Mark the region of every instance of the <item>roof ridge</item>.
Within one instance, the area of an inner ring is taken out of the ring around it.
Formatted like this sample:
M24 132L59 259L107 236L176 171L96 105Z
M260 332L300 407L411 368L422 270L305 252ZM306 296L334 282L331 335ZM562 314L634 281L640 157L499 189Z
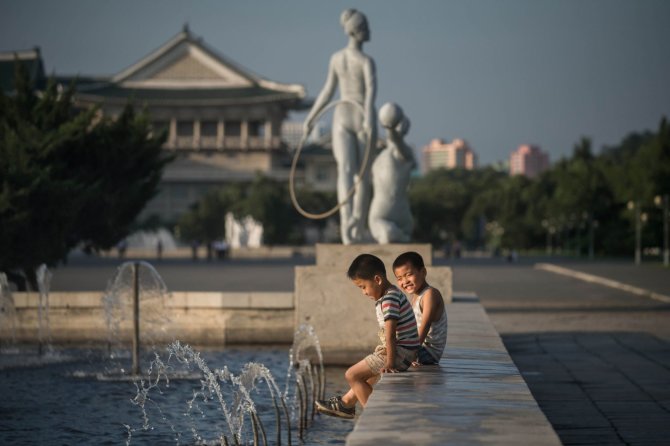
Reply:
M174 50L179 44L188 43L194 45L208 56L241 78L247 81L253 85L268 89L296 94L300 97L304 97L306 93L304 87L299 84L288 84L270 80L263 77L224 55L217 49L205 42L201 36L196 36L190 29L187 22L185 23L183 29L177 34L161 46L148 54L141 59L110 78L110 82L120 84L126 81L135 74L159 60L167 54Z

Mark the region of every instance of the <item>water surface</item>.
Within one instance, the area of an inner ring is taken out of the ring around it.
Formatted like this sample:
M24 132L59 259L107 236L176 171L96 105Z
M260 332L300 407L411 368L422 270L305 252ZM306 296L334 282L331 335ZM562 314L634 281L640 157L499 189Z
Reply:
M151 401L146 404L150 427L145 431L142 410L132 402L138 392L132 380L118 379L120 368L130 369L130 359L126 356L112 361L102 351L86 350L67 350L41 358L31 353L16 354L8 351L0 354L0 444L72 444L115 445L196 444L196 433L209 442L214 441L221 432L227 432L224 417L215 400L205 401L198 399L195 407L187 404L201 388L201 380L194 375L189 379L172 379L168 386L162 385L150 392ZM226 366L234 374L238 374L246 362L262 362L272 373L280 389L285 390L288 362L288 347L258 347L228 348L223 351L204 350L199 353L211 369L220 369ZM342 445L354 422L317 415L307 431L303 443L298 440L297 422L293 420L292 440L294 445ZM258 389L252 396L267 432L268 444L275 444L276 438L274 433L275 415L269 394L259 384ZM347 390L342 369L330 369L326 370L326 395ZM143 356L142 367L147 369L153 357L150 352ZM253 444L249 429L246 435L246 443ZM163 351L160 355L164 360L168 357ZM286 445L284 429L282 444Z

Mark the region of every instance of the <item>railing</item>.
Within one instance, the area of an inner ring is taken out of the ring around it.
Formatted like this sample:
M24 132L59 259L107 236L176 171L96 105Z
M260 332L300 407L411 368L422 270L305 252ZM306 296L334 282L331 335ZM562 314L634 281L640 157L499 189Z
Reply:
M199 148L206 149L214 149L219 148L218 143L217 137L215 136L201 136L199 143Z
M262 137L249 137L245 140L238 136L232 136L224 137L222 141L217 136L208 136L197 139L191 136L187 137L183 136L171 139L164 144L164 148L169 149L179 149L196 150L200 149L215 150L230 149L241 150L250 149L254 150L261 149L275 149L280 147L281 143L281 137L275 136L270 138Z

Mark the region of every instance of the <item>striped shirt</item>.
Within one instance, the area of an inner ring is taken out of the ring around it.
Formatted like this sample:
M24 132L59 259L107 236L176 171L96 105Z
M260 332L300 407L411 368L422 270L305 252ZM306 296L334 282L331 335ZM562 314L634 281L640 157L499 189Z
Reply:
M414 350L420 348L416 318L411 305L405 295L396 286L391 286L387 291L376 303L376 313L379 326L382 331L385 326L385 321L392 319L397 320L396 331L396 345L400 346L404 348Z

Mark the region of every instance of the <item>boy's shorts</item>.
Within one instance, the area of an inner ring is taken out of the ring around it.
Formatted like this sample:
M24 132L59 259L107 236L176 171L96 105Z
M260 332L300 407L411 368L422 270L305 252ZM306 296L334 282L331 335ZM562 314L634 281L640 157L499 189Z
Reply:
M421 346L417 352L417 362L422 365L434 365L440 362L434 358L424 346Z
M364 358L366 363L374 374L381 374L381 369L385 368L387 355L386 352L386 347L382 345L378 345L373 353ZM416 358L416 350L411 350L396 346L396 352L394 364L394 368L399 371L404 371L408 369Z

